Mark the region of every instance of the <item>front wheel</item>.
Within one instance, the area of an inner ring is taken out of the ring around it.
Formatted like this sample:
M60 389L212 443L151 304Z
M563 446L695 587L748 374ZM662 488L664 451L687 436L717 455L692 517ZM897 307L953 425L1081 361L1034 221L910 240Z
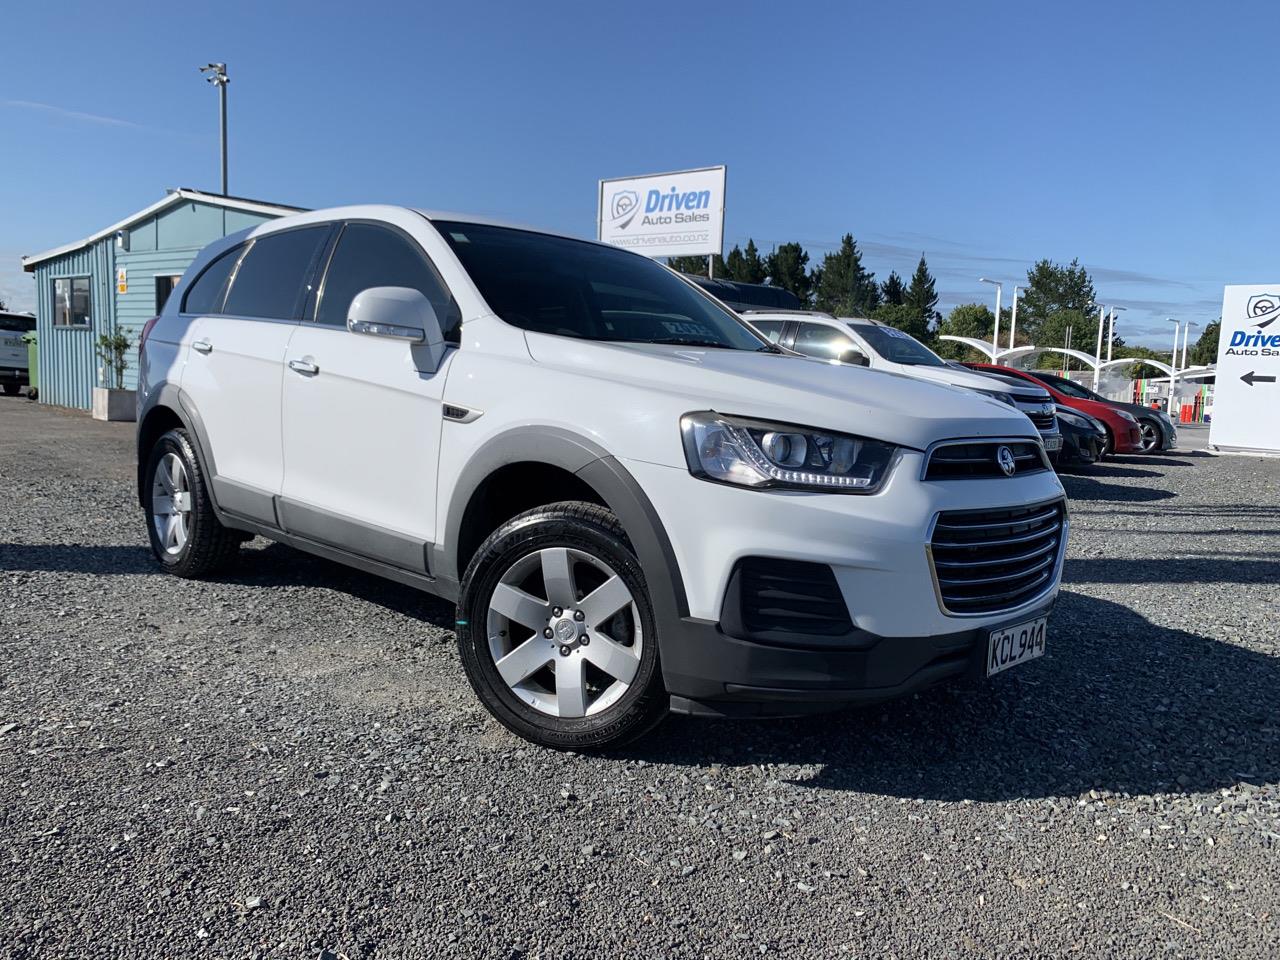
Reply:
M224 567L237 553L241 539L238 533L222 526L215 515L205 476L197 454L185 430L173 429L162 435L151 450L144 476L145 512L152 551L166 571L185 578L199 578Z
M3 386L3 391L5 395L12 396L18 396L20 389L20 385L16 383L5 383Z
M1141 435L1140 452L1147 453L1160 450L1163 440L1163 433L1159 426L1154 420L1143 418L1138 421Z
M528 741L560 749L597 749L621 745L645 733L665 715L667 704L660 676L654 616L643 573L617 518L602 506L569 501L535 509L504 523L479 547L464 576L458 610L457 636L463 667L478 697L500 723Z

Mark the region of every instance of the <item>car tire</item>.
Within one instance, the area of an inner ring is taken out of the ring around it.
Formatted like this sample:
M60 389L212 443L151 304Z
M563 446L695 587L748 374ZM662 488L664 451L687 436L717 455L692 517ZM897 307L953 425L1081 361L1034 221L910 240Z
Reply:
M643 573L619 520L604 507L584 502L561 502L525 512L504 523L483 542L468 565L461 584L455 633L464 670L479 699L500 723L525 740L556 749L586 751L618 747L646 733L666 716L668 701L661 679L654 612Z
M1158 422L1154 418L1141 417L1138 422L1141 435L1141 444L1138 452L1145 453L1158 452L1163 446L1164 439L1163 430Z
M173 429L161 436L151 450L144 475L143 494L148 534L153 553L166 571L180 577L199 578L225 568L236 555L243 538L239 532L224 527L215 515L203 467L187 432L182 429Z
M18 396L20 389L20 385L15 383L4 383L3 388L4 394L10 396Z

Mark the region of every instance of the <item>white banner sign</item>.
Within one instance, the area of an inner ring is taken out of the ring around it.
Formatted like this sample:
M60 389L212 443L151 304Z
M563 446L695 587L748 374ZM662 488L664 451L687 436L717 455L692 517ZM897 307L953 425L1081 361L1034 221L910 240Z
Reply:
M722 254L726 167L719 166L704 169L599 181L598 240L653 256Z
M1280 453L1280 283L1266 285L1225 286L1209 444L1216 447L1239 448Z

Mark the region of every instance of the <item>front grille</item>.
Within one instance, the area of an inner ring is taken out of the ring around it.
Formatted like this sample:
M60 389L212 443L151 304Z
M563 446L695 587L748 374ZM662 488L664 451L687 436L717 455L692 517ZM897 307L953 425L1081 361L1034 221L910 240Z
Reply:
M747 557L739 561L731 575L722 616L723 626L733 636L782 636L837 637L849 634L853 627L846 605L831 568L827 564L762 557Z
M974 441L943 444L933 449L925 471L924 480L1018 476L1050 469L1038 441ZM1015 472L1007 475L1000 463L999 454L1000 447L1007 447L1014 458Z
M1027 412L1027 416L1039 431L1052 431L1056 425L1056 418L1054 413Z
M935 525L930 552L940 601L945 611L954 614L986 614L1019 607L1045 591L1054 579L1065 533L1065 508L1062 500L1028 507L983 511L954 511L941 513Z

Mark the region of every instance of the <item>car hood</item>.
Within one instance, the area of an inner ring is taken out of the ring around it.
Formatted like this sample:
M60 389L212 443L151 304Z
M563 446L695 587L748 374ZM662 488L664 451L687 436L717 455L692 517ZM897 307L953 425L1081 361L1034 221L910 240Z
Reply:
M905 375L978 391L996 391L1013 395L1026 400L1042 400L1048 397L1048 391L1030 384L1022 385L1014 384L996 377L970 371L964 371L951 367L910 366L903 371Z
M1037 436L1030 420L1006 404L971 391L886 372L791 355L724 349L708 349L637 343L602 343L527 332L526 339L532 358L540 364L612 383L620 403L635 405L652 414L664 406L673 418L698 409L811 426L866 436L921 450L941 439L990 436Z
M1165 416L1164 412L1138 404L1107 400L1105 403L1112 408L1123 410L1130 413L1136 417L1140 415L1153 416Z

